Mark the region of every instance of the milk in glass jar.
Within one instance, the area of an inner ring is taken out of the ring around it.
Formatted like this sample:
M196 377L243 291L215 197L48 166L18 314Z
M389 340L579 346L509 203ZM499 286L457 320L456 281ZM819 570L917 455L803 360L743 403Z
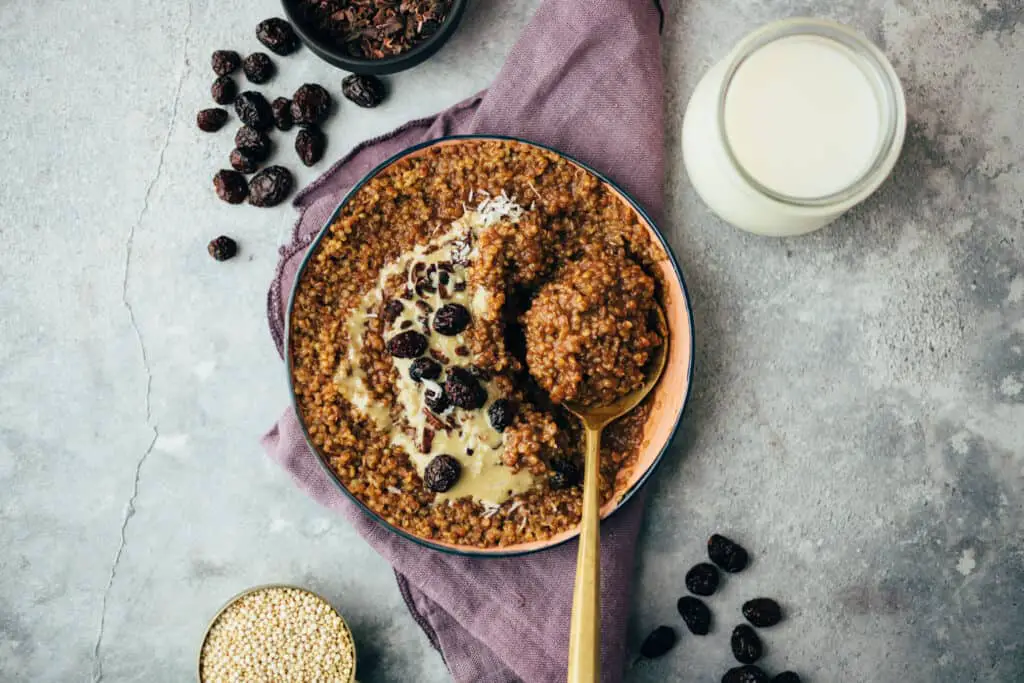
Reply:
M787 236L803 234L821 228L870 195L890 173L902 148L906 123L905 99L897 75L884 55L862 35L838 23L813 19L790 19L766 25L745 38L701 79L688 104L683 123L683 153L688 175L699 195L716 214L736 227L762 235Z

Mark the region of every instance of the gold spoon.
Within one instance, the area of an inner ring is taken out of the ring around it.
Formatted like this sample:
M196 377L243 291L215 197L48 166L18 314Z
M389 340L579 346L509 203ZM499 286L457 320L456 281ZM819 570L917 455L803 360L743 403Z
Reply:
M649 361L643 386L607 406L585 407L573 402L565 402L565 407L582 421L586 434L583 492L583 504L569 642L568 683L597 683L600 678L600 575L599 528L600 520L599 469L601 433L609 423L633 409L649 394L662 374L666 360L668 343L667 327L661 306L655 306L663 342Z

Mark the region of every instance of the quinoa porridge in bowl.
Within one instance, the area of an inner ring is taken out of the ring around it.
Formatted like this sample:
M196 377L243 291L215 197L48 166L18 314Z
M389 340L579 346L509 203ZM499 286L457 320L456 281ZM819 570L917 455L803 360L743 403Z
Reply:
M648 477L676 428L688 393L692 359L692 324L683 281L665 243L644 214L624 193L583 165L547 148L502 137L448 138L413 148L384 163L351 191L311 247L297 277L288 313L287 356L295 406L309 443L334 481L366 510L399 533L436 548L480 555L508 555L549 547L574 536L580 519L583 429L562 403L606 404L642 385L646 362L663 343L669 346L664 376L647 400L604 431L601 458L602 517L612 512Z

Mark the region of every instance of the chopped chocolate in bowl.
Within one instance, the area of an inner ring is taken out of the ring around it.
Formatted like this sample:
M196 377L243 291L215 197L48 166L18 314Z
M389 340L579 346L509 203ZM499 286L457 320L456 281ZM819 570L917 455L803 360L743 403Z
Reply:
M541 292L581 258L604 259L617 270L613 283L602 277L590 284L610 300L622 300L626 320L645 323L644 308L662 302L666 254L633 208L606 183L552 151L507 140L485 139L435 145L395 161L366 181L346 201L311 252L298 279L289 318L289 354L296 405L310 441L345 489L381 518L415 536L468 548L492 548L542 541L573 529L580 521L583 435L579 423L537 386L518 319L537 305ZM643 443L643 430L653 405L648 399L610 427L602 443L600 493L606 504L627 491ZM633 346L622 366L642 362ZM632 291L646 297L636 308L627 304ZM653 345L664 341L646 331Z
M402 54L435 34L443 23L452 7L452 0L296 0L298 14L318 37L345 49L354 58L379 59Z

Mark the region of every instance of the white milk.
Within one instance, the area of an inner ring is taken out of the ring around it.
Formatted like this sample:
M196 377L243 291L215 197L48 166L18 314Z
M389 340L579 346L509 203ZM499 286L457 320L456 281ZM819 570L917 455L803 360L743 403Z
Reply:
M771 24L753 33L701 79L689 103L683 125L684 162L695 189L712 210L733 225L752 232L770 235L797 235L820 228L869 195L891 171L902 145L905 126L905 107L898 79L881 53L864 38L833 22L798 19Z

